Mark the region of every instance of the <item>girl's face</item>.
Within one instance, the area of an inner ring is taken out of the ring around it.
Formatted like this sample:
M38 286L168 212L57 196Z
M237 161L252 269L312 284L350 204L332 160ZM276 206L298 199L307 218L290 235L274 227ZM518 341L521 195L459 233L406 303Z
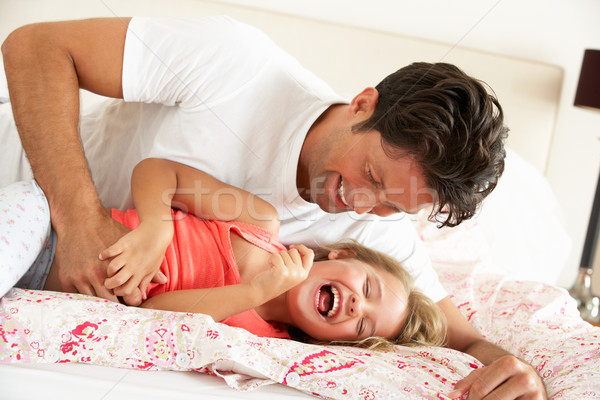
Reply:
M306 280L292 289L287 294L287 304L292 324L314 338L320 340L360 340L374 335L390 339L397 336L404 324L407 314L407 293L400 280L392 274L352 258L341 258L339 252L333 250L326 261L315 262Z

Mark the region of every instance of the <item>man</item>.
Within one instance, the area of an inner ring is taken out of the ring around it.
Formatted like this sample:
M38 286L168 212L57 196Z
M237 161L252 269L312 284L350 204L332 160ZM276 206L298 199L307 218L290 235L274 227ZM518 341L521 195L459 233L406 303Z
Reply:
M56 259L62 285L74 291L114 299L121 294L130 305L139 303L139 291L114 293L104 288L107 264L97 255L124 234L126 229L112 220L103 207L131 207L128 182L133 165L145 157L160 157L182 162L263 197L277 208L281 219L282 242L315 245L348 236L399 259L415 277L417 285L439 304L449 321L448 346L479 358L487 367L476 371L457 384L454 398L469 390L470 399L491 395L501 399L546 398L543 385L533 368L488 342L475 331L446 296L405 214L430 205L443 224L454 225L472 216L478 204L493 189L503 169L505 131L500 107L478 82L447 64L414 64L387 77L378 87L365 89L348 103L277 47L260 32L225 17L171 21L141 18L91 20L31 25L15 31L2 46L14 118L33 173L48 197L54 228L58 236ZM79 117L79 88L126 101L114 100ZM18 157L2 169L1 184L25 178L27 163ZM15 132L3 133L3 143L17 142Z

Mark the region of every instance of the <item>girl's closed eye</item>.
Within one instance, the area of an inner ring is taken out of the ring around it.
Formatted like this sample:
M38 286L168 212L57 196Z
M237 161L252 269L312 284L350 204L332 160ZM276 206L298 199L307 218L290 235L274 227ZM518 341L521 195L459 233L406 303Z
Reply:
M359 320L357 336L359 339L363 333L364 333L366 324L365 318L364 317Z
M365 282L363 286L363 293L366 299L367 298L368 298L370 294L371 290L370 279L366 276ZM358 335L356 336L360 337L364 332L366 327L366 318L362 317L359 322L358 325Z

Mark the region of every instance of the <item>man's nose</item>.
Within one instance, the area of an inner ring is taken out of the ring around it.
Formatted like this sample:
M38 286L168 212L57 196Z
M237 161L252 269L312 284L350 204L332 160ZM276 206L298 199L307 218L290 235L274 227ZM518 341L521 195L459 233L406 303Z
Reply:
M350 316L354 317L358 315L362 312L363 305L361 299L360 299L354 294L352 294L349 301L348 312Z

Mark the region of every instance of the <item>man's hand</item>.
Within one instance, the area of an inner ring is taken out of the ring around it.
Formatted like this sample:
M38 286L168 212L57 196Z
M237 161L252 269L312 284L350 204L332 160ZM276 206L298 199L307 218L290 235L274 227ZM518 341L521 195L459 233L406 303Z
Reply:
M448 335L449 347L466 353L476 358L483 363L485 367L474 371L455 385L455 390L447 396L451 398L459 398L468 392L468 400L484 399L488 400L539 399L546 399L547 397L543 382L533 367L483 338L468 322L448 297L437 303L444 313L448 321Z
M54 265L62 290L100 297L114 301L118 301L113 292L104 286L104 282L107 277L108 262L99 260L98 256L99 252L131 230L112 219L109 210L80 221L75 225L71 224L62 230L57 230L58 240Z
M448 394L449 398L454 399L459 398L468 392L468 400L490 399L497 400L511 400L515 399L538 400L543 400L547 399L545 387L541 379L533 367L517 358L511 355L506 355L496 360L488 366L476 370L470 373L467 377L456 383L454 391Z

